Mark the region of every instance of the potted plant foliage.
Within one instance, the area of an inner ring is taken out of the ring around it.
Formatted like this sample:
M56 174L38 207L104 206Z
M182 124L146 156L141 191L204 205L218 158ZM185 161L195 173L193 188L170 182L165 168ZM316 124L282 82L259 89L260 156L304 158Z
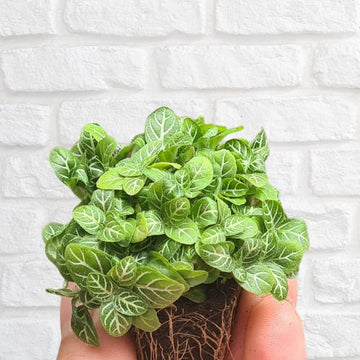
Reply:
M81 340L90 344L99 345L96 331L88 309L100 308L101 324L110 335L117 337L132 331L136 339L139 359L223 359L228 347L236 305L242 289L261 295L270 293L280 301L286 298L288 290L288 279L296 276L303 254L310 246L304 220L288 218L281 205L278 192L268 181L265 165L269 150L264 129L250 142L242 138L225 139L229 134L239 131L243 128L228 129L223 126L205 123L203 116L196 119L178 116L169 107L160 107L147 116L144 132L134 137L130 144L122 147L97 124L92 123L83 127L80 138L70 150L58 146L51 151L50 162L58 178L69 187L80 200L67 224L51 223L44 227L43 234L47 257L58 269L65 281L77 283L75 289L46 289L50 293L72 298L72 329Z

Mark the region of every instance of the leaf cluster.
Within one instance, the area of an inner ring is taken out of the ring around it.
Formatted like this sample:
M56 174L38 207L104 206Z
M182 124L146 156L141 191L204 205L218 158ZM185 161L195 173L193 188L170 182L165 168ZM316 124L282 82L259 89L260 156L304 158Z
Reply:
M288 290L287 279L296 276L303 254L310 246L304 220L288 218L281 205L278 192L268 181L265 164L269 151L265 131L261 130L251 142L239 137L224 141L226 136L243 128L228 129L223 126L205 123L203 116L196 119L177 116L169 107L159 107L147 117L144 132L134 137L130 144L122 147L99 124L88 124L82 130L79 139L70 150L58 146L51 151L50 162L57 177L79 197L80 203L73 211L73 217L67 224L51 223L43 228L43 237L47 256L55 265L65 280L77 283L76 290L62 289L48 289L49 293L71 297L73 306L72 327L77 336L86 343L97 345L99 340L88 309L100 308L101 322L106 331L113 336L123 336L132 325L145 331L155 331L160 325L156 310L169 306L182 296L198 304L206 299L206 289L209 284L233 278L245 289L259 295L270 293L278 300L286 299Z

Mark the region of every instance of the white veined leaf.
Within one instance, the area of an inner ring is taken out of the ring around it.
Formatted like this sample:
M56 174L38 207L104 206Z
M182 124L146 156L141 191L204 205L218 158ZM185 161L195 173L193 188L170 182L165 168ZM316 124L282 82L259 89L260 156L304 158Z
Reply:
M120 199L115 198L113 202L113 209L117 212L119 216L131 215L134 214L135 210L131 207L131 205L127 200L123 199L120 198Z
M244 267L235 267L237 268L233 269L232 273L235 279L238 283L240 283L244 282L247 278L247 273Z
M222 188L221 193L225 196L238 198L243 196L246 195L246 194L248 190L248 186L242 182L236 179L232 178L224 178L222 184Z
M144 211L144 215L147 221L148 229L148 236L159 235L160 235L164 234L165 230L164 224L161 217L159 213L158 213L154 210L150 210L148 211Z
M246 197L237 198L233 198L227 197L221 194L219 194L219 197L231 204L236 206L240 206L245 204L247 200Z
M163 237L165 238L156 241L154 245L154 250L158 252L162 255L168 260L178 251L181 246L182 245L178 242L173 240L166 237Z
M66 228L66 225L64 225L60 223L54 222L52 222L43 227L42 234L42 238L45 244L50 238L51 238L61 234Z
M198 254L206 263L212 267L224 272L232 272L234 265L233 259L231 255L234 249L234 244L231 242L221 242L223 243L212 244L208 244L196 243L195 248Z
M258 133L254 139L251 144L251 148L253 149L257 149L265 147L267 147L267 139L266 134L264 129L262 128L260 132Z
M249 217L239 214L235 214L230 216L224 221L223 225L225 232L226 236L231 236L238 235L238 237L243 239L250 238L255 236L259 233L259 229L256 221Z
M212 225L217 223L218 216L218 212L217 203L209 197L204 197L199 199L193 204L191 212L192 219L195 221L200 228Z
M65 254L66 266L70 273L73 279L77 284L81 286L86 287L86 279L89 273L94 272L107 273L110 269L112 267L111 260L107 254L97 249L78 244L68 244L65 250Z
M190 203L188 199L184 197L180 197L182 198L177 198L170 200L166 202L162 205L162 213L164 214L165 220L173 222L175 222L181 221L185 218L190 214Z
M260 295L264 295L270 292L273 287L275 282L271 272L264 264L254 264L246 267L246 271L247 275L245 280L240 282L240 285L246 290L255 294Z
M201 242L205 244L213 244L220 243L226 241L226 238L225 233L223 229L220 225L215 225L210 227L209 227L204 230L201 235Z
M109 165L118 146L117 142L114 138L107 135L104 138L99 141L96 147L95 151L96 155L100 158L103 164Z
M263 215L263 211L261 207L257 207L251 206L245 205L247 206L232 206L232 209L235 213L240 214L247 216L261 216Z
M105 169L103 165L96 155L88 161L88 171L90 179L95 180L93 179L98 179L105 171Z
M137 194L143 187L145 185L146 179L145 177L128 177L130 178L125 178L123 184L123 189L128 195L132 196Z
M262 235L262 251L261 258L265 260L273 258L277 250L277 241L274 233L270 231L268 231Z
M114 294L116 289L115 285L111 279L105 275L101 273L94 273L96 272L88 274L86 281L86 288L92 296L92 297L101 302L108 301L112 298Z
M173 224L169 223L165 225L165 234L171 239L183 244L187 244L190 245L195 243L200 236L198 228L196 224L190 219L186 218L179 222Z
M125 178L119 175L117 169L115 168L110 168L104 173L103 173L97 181L96 184L97 187L104 190L122 190L125 179Z
M89 312L84 305L82 305L77 307L73 306L72 316L71 321L71 325L72 329L77 337L85 343L90 344L97 346L99 345L98 335L96 330L92 319Z
M283 270L279 265L272 263L264 263L271 272L274 279L274 285L271 291L272 295L279 301L284 300L287 298L288 290L288 282L287 277Z
M132 286L135 282L137 266L135 259L131 256L127 256L119 261L116 265L111 268L107 274L109 276L120 286Z
M99 142L100 141L107 136L107 134L105 130L99 125L94 123L89 123L84 126L81 131L82 134L87 133L91 135L95 140Z
M270 200L277 201L279 200L279 193L277 189L270 184L269 183L264 186L264 187L256 189L256 191L253 195L253 197L262 201Z
M152 184L149 189L148 196L148 201L152 208L161 211L161 207L163 203L174 198L182 196L180 187L175 180L171 179L163 179L158 181L157 181Z
M117 293L112 300L115 308L117 311L124 315L132 316L136 316L144 314L148 310L148 305L144 299L140 296L132 291L127 289L119 289Z
M175 179L181 188L186 189L187 189L190 184L190 180L191 181L189 173L185 170L183 169L181 169L175 172Z
M111 209L113 205L114 195L114 191L112 190L106 190L96 189L92 194L91 199L91 203L101 209L102 211L107 212Z
M262 237L253 237L255 238L251 238L247 239L237 253L239 257L239 258L243 264L250 264L256 262L259 258L261 256L259 256L262 251L263 244L262 241Z
M65 182L70 179L74 170L76 166L76 157L68 150L64 148L60 147L55 147L50 153L49 160L52 167L57 177L63 182Z
M295 242L291 241L277 241L277 248L275 253L271 260L282 267L286 273L290 272L289 273L298 268L302 258L303 254L303 249L301 245Z
M252 185L260 188L265 186L268 182L268 178L266 174L262 173L254 173L250 174L242 174L237 176L239 177L246 180L247 181Z
M147 266L142 266L137 269L136 281L133 290L146 300L151 308L163 308L173 303L181 296L185 289L184 285L177 282L163 275L159 272Z
M298 243L303 247L304 251L309 249L309 239L308 235L307 228L305 221L298 219L289 219L277 228L276 236L280 241L285 240L290 241L294 241Z
M95 309L100 307L101 304L102 303L92 297L88 291L84 289L81 289L78 294L79 294L79 299L82 304L88 309Z
M133 320L132 324L137 328L147 332L152 332L158 329L161 325L161 324L158 318L157 313L155 309L149 308L145 314L138 316L133 317L132 320Z
M224 144L224 148L238 155L244 164L245 163L249 163L252 155L252 151L251 149L248 141L244 139L230 139Z
M129 160L131 159L127 158L125 159L121 161L116 165L116 169L119 175L126 177L133 177L142 175L142 173L138 165L130 161L128 161L124 162L124 160Z
M158 156L162 148L162 142L160 141L152 141L150 142L144 146L131 157L131 161L139 166L140 170L148 166L154 162Z
M190 180L189 186L188 190L195 192L203 189L207 187L211 183L213 176L213 169L212 165L210 161L207 157L201 156L195 156L182 167L189 174Z
M217 198L218 216L218 223L223 224L226 218L227 219L230 215L231 217L231 210L230 208L224 201L219 198Z
M180 132L180 122L178 118L174 112L169 108L164 106L160 107L154 111L147 117L145 125L145 137L147 142L158 140L164 142L168 139L174 134Z
M132 324L132 320L131 317L127 316L121 314L116 310L112 301L106 303L102 303L100 309L100 320L102 325L108 334L115 337L119 337L122 336L128 332Z
M154 182L161 180L165 178L168 178L170 174L169 173L168 171L155 168L146 168L142 170L143 175L145 176Z
M78 292L70 289L65 288L61 289L53 289L47 288L46 291L47 292L51 294L67 297L72 298L78 294Z
M286 215L281 205L278 201L267 200L263 202L263 217L265 225L268 230L273 230L277 228L284 223L287 219Z
M84 205L78 207L73 210L73 215L74 219L84 230L90 234L97 234L102 228L105 222L105 215L103 211L97 207L93 205Z
M235 176L237 169L235 157L233 156L229 150L223 149L221 150L216 151L211 155L211 159L215 175L220 177L223 178L231 178Z
M189 285L191 287L197 286L204 283L207 280L208 276L208 272L204 270L183 269L176 269L178 273L182 276Z
M131 240L135 230L135 222L123 220L125 221L118 222L114 220L110 220L105 223L105 226L100 234L100 240L106 242L110 242L119 243L119 245L124 247L128 246Z

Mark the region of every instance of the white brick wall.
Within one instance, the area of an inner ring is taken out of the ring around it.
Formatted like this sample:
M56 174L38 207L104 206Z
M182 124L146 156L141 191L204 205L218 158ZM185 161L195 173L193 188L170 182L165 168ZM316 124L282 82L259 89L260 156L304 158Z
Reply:
M306 255L299 277L299 308L305 323L309 359L337 360L360 359L359 339L360 335L360 225L360 131L359 127L360 49L360 0L176 0L130 1L120 0L0 0L0 360L54 360L59 342L58 315L58 299L44 293L44 287L61 286L61 280L52 266L46 259L40 235L42 226L50 220L67 221L76 200L56 179L47 163L49 149L58 144L68 146L75 140L82 125L88 122L99 122L123 143L142 130L146 115L160 105L169 105L179 114L193 116L204 115L206 119L229 125L245 125L244 137L251 137L263 126L271 141L271 155L267 164L271 180L280 189L285 207L290 215L307 219L312 247Z

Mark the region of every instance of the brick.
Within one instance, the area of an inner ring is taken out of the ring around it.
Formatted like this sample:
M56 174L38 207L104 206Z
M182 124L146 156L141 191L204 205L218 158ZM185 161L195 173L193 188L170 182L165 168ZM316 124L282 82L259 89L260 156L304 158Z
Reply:
M68 0L66 4L65 17L65 21L71 31L90 33L94 33L127 36L164 36L175 32L187 34L203 34L205 31L205 20L206 0L181 1L161 0L154 0L150 2L140 2L136 0L85 0L80 2L75 0Z
M313 269L314 291L314 295L316 300L322 303L351 303L360 301L360 259L347 259L339 260L335 258L328 258L330 259L316 261Z
M39 319L37 314L33 311L33 316L26 318L4 318L0 320L0 345L1 349L0 360L8 360L36 360L55 359L60 337L58 318L52 320L44 319Z
M308 359L314 359L323 358L360 356L360 343L358 340L360 337L360 329L359 325L360 321L360 315L356 313L333 313L319 314L305 314L304 319L306 333L307 353Z
M55 33L56 1L54 0L34 0L30 1L26 0L1 0L0 5L0 36L28 35L47 34L51 34Z
M326 44L318 47L315 53L314 74L319 84L323 86L330 87L360 88L360 69L359 65L360 49L360 44L357 42L342 42L344 43Z
M156 53L162 87L173 89L195 88L199 89L222 88L241 88L248 89L252 88L285 87L298 85L302 77L302 55L301 50L298 46L284 45L258 46L212 45L181 45L177 46L170 46L158 49Z
M323 150L313 150L311 153L311 184L314 193L318 195L360 195L360 149L332 150Z
M356 0L343 0L334 2L330 0L305 0L301 1L293 0L272 1L264 0L218 0L216 4L216 27L219 31L232 34L248 35L265 34L298 34L313 33L317 34L340 33L355 32L357 29L357 15Z
M41 92L64 91L101 90L120 87L131 88L144 88L146 74L145 57L145 50L119 46L81 46L79 47L47 47L7 50L2 53L2 67L4 74L6 87L14 91L37 91Z
M270 183L278 189L282 195L286 195L295 193L298 185L298 173L300 160L298 152L293 151L271 151L269 158L267 160L267 171L269 178Z
M78 138L82 126L89 122L96 122L100 124L113 136L121 143L128 143L135 135L144 131L144 126L146 118L152 111L161 106L168 106L174 110L178 115L186 115L196 117L200 115L204 115L206 105L204 101L195 99L182 101L180 100L170 100L166 101L162 100L145 101L133 100L122 100L100 99L102 100L74 101L67 101L61 104L59 115L59 126L60 138L63 143L67 145L73 144Z
M19 104L0 104L0 144L11 145L45 145L48 139L50 112L50 107L41 105Z
M305 220L307 225L310 239L310 250L342 250L350 243L352 223L352 218L356 210L349 205L333 201L320 202L319 200L307 199L293 199L285 198L283 204L289 217L301 218Z
M242 124L246 127L242 134L245 138L252 139L262 126L266 130L269 140L273 142L291 142L356 139L357 133L357 127L356 108L354 104L332 97L310 96L302 97L279 97L257 98L245 98L237 100L230 99L218 100L216 107L216 121L231 127Z
M6 159L5 168L3 176L3 180L2 191L4 196L10 198L50 198L48 199L73 198L75 197L67 187L58 180L44 156L33 153L29 155L13 156Z
M2 304L7 307L58 306L60 298L57 296L49 294L45 292L45 288L61 288L63 283L62 278L55 266L46 259L39 261L24 261L20 263L7 263L3 265L1 281L1 286L2 290L0 296Z
M1 227L0 236L0 253L7 254L43 253L44 249L44 245L41 239L41 228L44 222L42 212L37 209L24 209L23 206L18 208L12 208L4 207L0 208Z

